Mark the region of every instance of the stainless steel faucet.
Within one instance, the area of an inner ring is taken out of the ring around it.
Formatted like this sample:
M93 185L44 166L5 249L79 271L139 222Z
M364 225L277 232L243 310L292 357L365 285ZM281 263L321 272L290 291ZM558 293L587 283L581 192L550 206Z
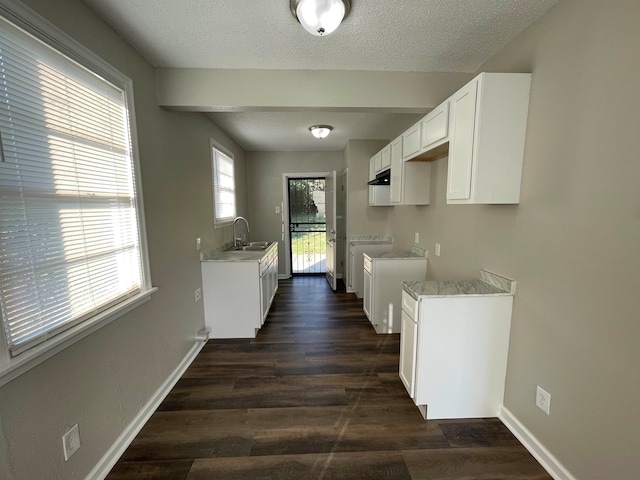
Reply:
M241 216L239 216L234 219L233 224L233 231L234 243L235 247L240 247L242 244L242 237L238 237L236 233L236 225L239 219L244 221L246 225L247 233L251 232L250 231L249 226L247 219Z

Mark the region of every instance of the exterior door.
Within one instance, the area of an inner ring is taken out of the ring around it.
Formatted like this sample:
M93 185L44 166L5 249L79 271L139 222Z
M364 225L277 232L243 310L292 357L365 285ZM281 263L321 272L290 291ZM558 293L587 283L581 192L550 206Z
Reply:
M326 179L322 177L288 178L288 193L289 229L291 252L291 274L296 275L323 275L326 271L326 232L327 228L326 219L326 194L325 189Z
M329 284L334 292L337 288L336 267L336 250L337 234L336 211L336 172L332 171L326 178L326 190L326 227L327 231L326 238L326 277Z

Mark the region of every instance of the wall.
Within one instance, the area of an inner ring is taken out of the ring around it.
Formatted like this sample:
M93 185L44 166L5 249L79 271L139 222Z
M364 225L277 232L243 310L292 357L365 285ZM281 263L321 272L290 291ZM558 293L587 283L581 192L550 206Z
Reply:
M429 279L475 278L482 267L517 279L504 404L577 479L640 479L638 448L640 381L640 307L637 298L640 281L640 175L638 122L640 66L637 47L640 43L640 3L633 1L600 2L562 1L480 69L485 71L532 72L533 76L520 205L514 206L469 206L445 204L446 158L433 164L431 206L394 208L389 220L395 239L409 247L416 229L421 233L421 246L430 249ZM536 384L552 393L550 417L535 407ZM442 257L433 256L434 242L442 243Z
M388 215L391 207L369 207L368 198L369 164L370 158L388 144L389 140L349 140L345 150L345 160L348 171L348 180L347 235L386 234L388 229Z
M282 222L281 214L275 214L275 207L280 206L283 201L283 173L329 172L335 170L338 178L337 185L339 185L340 174L344 169L344 158L342 152L246 152L247 172L248 207L251 232L250 239L257 240L279 241L279 274L285 274L285 251L281 236ZM338 213L342 210L340 196L336 195Z
M195 333L204 323L203 306L193 302L194 289L200 285L199 257L195 249L195 237L202 236L204 244L216 244L232 238L230 228L213 230L211 200L209 138L214 137L235 153L239 175L239 195L241 211L246 209L246 186L242 179L245 171L244 153L203 115L167 112L156 106L154 72L150 65L77 0L27 0L27 4L77 40L133 79L145 209L153 284L160 288L150 301L89 336L0 388L0 478L11 480L42 479L63 480L84 478L192 347ZM67 463L63 458L61 437L74 423L78 423L83 446Z

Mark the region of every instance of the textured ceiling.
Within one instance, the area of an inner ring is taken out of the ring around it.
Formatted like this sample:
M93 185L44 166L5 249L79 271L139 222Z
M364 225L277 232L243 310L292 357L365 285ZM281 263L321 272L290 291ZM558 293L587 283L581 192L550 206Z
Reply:
M108 23L154 66L181 68L312 70L365 70L435 72L473 72L555 4L557 0L353 0L351 12L336 32L325 37L311 36L301 27L290 13L288 0L82 0ZM210 118L248 150L298 150L341 149L348 138L393 138L401 124L400 132L414 122L415 116L376 113L354 114L344 112L318 115L300 112L241 112L212 114ZM322 148L311 142L306 128L313 123L326 123L336 126L334 141L324 141Z
M342 151L349 139L392 139L399 135L410 125L416 122L423 115L411 114L370 113L313 111L302 111L298 112L253 112L211 113L207 114L215 123L232 137L247 151ZM328 138L318 140L310 134L308 127L317 124L329 124L335 128Z

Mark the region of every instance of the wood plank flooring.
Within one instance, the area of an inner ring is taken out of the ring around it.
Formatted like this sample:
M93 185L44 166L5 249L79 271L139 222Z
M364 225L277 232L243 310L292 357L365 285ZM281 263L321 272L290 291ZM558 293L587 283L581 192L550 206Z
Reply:
M547 480L552 479L497 418L425 422L406 392L398 376L399 335L377 335L362 312L362 302L352 294L331 291L323 277L298 277L282 282L265 326L253 340L210 340L112 470L107 480L318 479L328 480L375 479L476 479Z

